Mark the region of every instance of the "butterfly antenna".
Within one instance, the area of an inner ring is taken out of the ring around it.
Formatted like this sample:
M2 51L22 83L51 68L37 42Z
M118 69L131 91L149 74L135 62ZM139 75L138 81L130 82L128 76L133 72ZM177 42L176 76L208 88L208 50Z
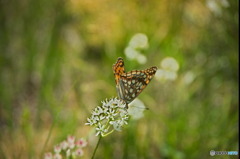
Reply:
M141 109L149 110L149 108L147 107L142 108L144 107L132 106L130 107L135 107Z

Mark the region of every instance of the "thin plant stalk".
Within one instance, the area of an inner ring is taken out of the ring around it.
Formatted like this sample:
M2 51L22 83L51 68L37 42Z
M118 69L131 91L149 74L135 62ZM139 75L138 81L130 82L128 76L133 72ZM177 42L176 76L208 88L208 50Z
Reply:
M94 159L96 151L97 151L100 141L102 137L100 134L98 141L98 142L95 148L91 159Z
M50 138L53 128L55 124L55 119L54 122L52 124L47 136L47 139L45 140L44 145L41 152L41 155L42 157L45 150L47 144Z
M41 152L41 156L43 156L43 154L47 145L48 142L51 136L52 132L52 131L55 125L55 122L58 121L59 117L59 115L62 111L64 109L60 109L60 111L59 111L54 119L50 129L48 133L47 138L44 143L44 145ZM67 95L70 94L70 90L68 91L66 91L68 92L64 94L63 97L66 97L62 99L63 102L61 103L66 103L64 102L67 98ZM71 88L75 85L77 81L76 80L73 82L73 86ZM62 104L60 108L63 108L63 104Z

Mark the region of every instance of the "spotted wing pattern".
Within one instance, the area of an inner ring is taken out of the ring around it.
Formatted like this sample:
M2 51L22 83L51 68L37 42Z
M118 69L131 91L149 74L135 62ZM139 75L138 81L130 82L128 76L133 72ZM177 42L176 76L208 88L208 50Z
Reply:
M144 70L136 70L130 71L126 73L124 67L124 62L122 58L118 58L117 62L113 65L113 70L115 78L117 91L119 98L123 100L127 105L135 99L143 90L149 83L155 74L157 70L157 66L156 68L155 66Z

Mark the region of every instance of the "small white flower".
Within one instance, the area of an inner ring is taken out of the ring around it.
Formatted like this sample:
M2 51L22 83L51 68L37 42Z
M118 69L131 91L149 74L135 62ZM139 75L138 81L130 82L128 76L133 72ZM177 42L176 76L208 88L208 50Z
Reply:
M68 157L71 156L71 150L69 148L66 152L66 156Z
M120 121L117 121L113 123L113 126L116 131L121 131L122 129L122 125Z
M75 147L75 137L73 136L68 136L67 140L68 144L68 146L71 150L72 149Z
M96 136L100 135L103 136L106 131L107 133L107 129L105 129L105 125L100 125L102 124L98 123L98 127L96 128L97 134L96 132Z
M183 80L182 78L184 84L187 85L191 84L194 80L196 77L197 76L193 73L195 72L189 71L183 76Z
M54 154L50 153L46 153L44 156L44 159L62 159L63 157L63 156L67 158L76 158L76 156L82 156L83 154L83 148L87 145L87 141L86 140L82 138L78 140L75 143L75 137L73 136L68 136L67 140L62 141L61 143L56 145L54 148Z
M75 143L69 143L68 145L70 149L73 149L75 147Z
M125 48L124 52L126 56L129 60L135 60L140 64L144 64L148 61L147 60L146 56L141 53L141 49L147 49L148 47L148 38L145 34L141 33L138 33L134 35L129 42L128 46Z
M166 71L165 74L165 78L170 81L174 81L177 77L177 73L175 72L170 71Z
M177 77L177 73L174 71L165 70L161 69L158 69L155 75L155 76L157 80L165 82L166 81L174 81Z
M128 124L127 120L128 122L129 117L130 116L127 115L123 116L122 121L126 126Z
M136 58L139 64L144 64L148 61L147 60L146 56L142 55L143 54L138 54L138 56Z
M121 110L126 108L126 105L121 99L120 103L119 101L117 107L120 108L121 108ZM117 100L117 99L116 98L116 100Z
M96 124L94 123L98 123L97 122L93 116L89 117L91 118L87 118L87 120L88 122L84 124L87 125L91 125L89 126Z
M116 121L110 121L109 123L110 125L114 125Z
M56 153L53 157L53 159L62 159L62 156L61 155L57 153L57 155Z
M60 153L61 151L61 145L56 145L54 148L54 152L56 153Z
M138 33L134 35L131 39L129 43L129 47L130 46L133 48L148 48L148 38L145 34L141 33Z
M105 118L105 117L102 113L99 117L99 121L106 119Z
M115 112L117 110L113 109L109 109L109 112L107 112L107 117L111 119L112 120L114 120L114 117L119 114Z
M114 101L116 100L110 99L109 102L106 101L105 105L102 106L108 108L112 109L116 107L117 103Z
M168 81L172 81L176 80L177 76L178 76L177 71L179 70L179 66L178 62L173 58L171 57L168 57L164 58L161 62L161 69L158 69L155 75L156 79L162 82Z
M100 116L95 116L97 115L93 116L94 120L94 122L95 120L97 124L98 123L100 119Z
M160 81L165 81L166 80L165 75L165 70L161 69L158 69L156 73L155 74L155 78Z
M67 139L68 143L74 143L75 141L75 137L70 135L69 135Z
M92 113L94 115L101 115L99 114L103 113L103 109L99 106L97 107L96 107Z
M126 109L126 105L123 101L116 98L113 98L113 99L102 101L102 106L99 106L96 108L94 110L91 117L87 119L88 123L87 121L86 125L95 126L96 132L96 136L101 135L101 136L105 136L111 133L115 130L117 130L119 131L123 126L127 124L128 118L128 113Z
M67 141L64 141L60 144L62 149L65 150L68 148L68 144Z
M88 142L84 139L83 138L79 139L76 143L76 146L82 148L82 147L86 147L87 143Z
M139 54L139 51L138 51L134 48L130 46L126 47L128 48L125 48L124 52L127 58L130 60L136 59Z
M52 159L53 157L52 153L48 152L49 153L45 153L44 158L45 159Z
M125 109L119 109L119 113L120 117L124 117L124 116L128 115L128 111Z
M76 156L83 156L84 153L82 149L80 148L75 151Z
M207 0L206 3L207 8L215 14L215 16L221 16L223 12L223 8L226 8L230 6L228 1L226 0Z
M178 71L179 67L179 66L178 62L173 58L171 57L168 57L164 58L161 62L161 67L165 70L171 71L174 72Z

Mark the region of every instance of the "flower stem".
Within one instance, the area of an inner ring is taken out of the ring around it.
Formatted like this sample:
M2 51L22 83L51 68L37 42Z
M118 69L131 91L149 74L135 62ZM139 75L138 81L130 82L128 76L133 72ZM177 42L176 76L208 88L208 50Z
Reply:
M98 147L101 139L102 137L100 134L97 145L96 146L91 159L94 159L95 154Z
M52 129L53 130L55 124L55 120L54 120L48 133L47 138L44 143L44 145L41 152L41 156L43 156L44 151L49 140L52 133Z
M104 137L110 134L114 131L114 129L112 130L106 134L103 134L102 137Z

